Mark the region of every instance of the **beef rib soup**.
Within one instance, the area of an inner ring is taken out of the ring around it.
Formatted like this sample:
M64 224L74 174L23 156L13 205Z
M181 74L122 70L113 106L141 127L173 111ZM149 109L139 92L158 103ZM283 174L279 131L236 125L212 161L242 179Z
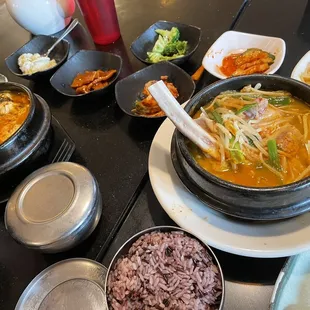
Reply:
M23 124L27 117L29 113L30 107L30 99L28 95L22 92L12 91L1 91L0 94L0 145L9 139Z
M260 90L260 84L254 87L250 85L245 87L240 91L227 91L220 94L200 109L194 116L197 123L213 137L220 155L218 159L212 158L203 152L196 146L188 141L190 151L198 164L213 175L235 184L253 187L271 187L284 185L298 181L310 175L310 107L304 102L285 91L266 91Z

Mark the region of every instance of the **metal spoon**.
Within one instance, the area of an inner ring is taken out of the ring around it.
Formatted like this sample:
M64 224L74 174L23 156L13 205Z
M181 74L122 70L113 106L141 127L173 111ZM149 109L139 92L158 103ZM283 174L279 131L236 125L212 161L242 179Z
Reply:
M199 147L203 151L211 156L216 159L220 158L219 150L217 146L217 141L207 132L194 121L183 109L178 102L173 96L169 90L166 86L163 81L158 81L149 87L148 89L151 94L157 102L160 107L174 124L179 131Z
M79 22L78 19L74 19L67 29L64 32L58 39L48 50L43 56L44 57L48 57L48 56L51 52L61 40L71 32Z

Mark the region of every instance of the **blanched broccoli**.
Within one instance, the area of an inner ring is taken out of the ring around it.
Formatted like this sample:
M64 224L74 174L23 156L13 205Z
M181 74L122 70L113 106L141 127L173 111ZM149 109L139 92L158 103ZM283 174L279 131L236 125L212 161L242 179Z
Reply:
M157 29L156 32L161 36L162 36L167 43L172 43L178 41L180 37L180 33L177 27L172 27L170 31L169 30Z
M153 63L156 63L162 61L167 61L175 59L184 56L182 55L165 56L161 55L163 54L153 52L149 52L147 53L148 57L148 60Z
M156 31L159 35L157 40L151 52L147 53L149 62L156 63L162 61L166 61L181 57L185 55L187 47L187 41L179 41L180 35L178 28L172 26L171 30L156 29Z
M186 51L187 45L187 41L178 41L176 42L167 44L164 48L162 52L162 55L167 56L172 56L176 54L179 55L184 55Z
M167 45L167 43L162 36L159 36L159 37L154 46L152 52L158 53L162 53Z
M153 63L156 63L162 61L162 57L163 57L161 53L151 52L147 52L148 58L149 61Z

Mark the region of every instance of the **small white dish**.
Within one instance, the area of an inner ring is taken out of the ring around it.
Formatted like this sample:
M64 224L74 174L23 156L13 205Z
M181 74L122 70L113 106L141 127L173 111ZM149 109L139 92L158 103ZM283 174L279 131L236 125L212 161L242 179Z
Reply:
M222 73L219 68L222 64L223 58L233 53L241 53L250 48L259 48L276 56L275 61L265 73L268 74L273 74L280 68L284 60L286 49L286 45L284 40L280 38L252 34L234 31L227 31L220 36L209 49L203 59L202 64L207 71L220 79L225 79L228 77Z
M303 81L301 79L301 75L306 69L308 65L309 63L310 65L310 51L308 51L299 61L294 68L291 74L291 78L295 79L299 81Z

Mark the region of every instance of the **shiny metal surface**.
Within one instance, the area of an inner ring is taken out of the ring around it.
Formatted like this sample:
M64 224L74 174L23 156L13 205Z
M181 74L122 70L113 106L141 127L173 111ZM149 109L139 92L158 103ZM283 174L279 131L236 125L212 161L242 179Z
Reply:
M8 81L7 77L2 74L0 74L0 82L8 82Z
M61 162L46 166L36 171L26 178L16 189L7 204L5 215L5 221L6 227L10 234L19 242L30 248L36 249L47 252L56 252L69 249L87 237L94 229L99 221L101 213L101 198L97 183L92 174L84 167L74 163L68 162Z
M107 309L105 299L104 285L107 269L102 265L94 261L80 258L70 259L59 262L49 267L36 276L27 287L21 296L14 310L45 310L49 309L84 310L103 310Z
M113 268L118 259L122 257L127 254L132 244L145 234L155 232L153 231L164 232L181 231L190 237L197 240L205 247L207 251L213 259L213 263L217 266L220 272L221 279L222 283L222 296L220 304L218 306L218 310L222 310L224 306L225 294L225 282L223 273L219 262L216 256L209 246L203 242L194 235L186 230L179 227L169 226L156 226L154 227L148 228L139 232L131 237L121 246L112 259L107 271L106 276L106 281L104 282L107 283L109 274ZM105 285L105 293L107 292L107 288L106 283ZM106 301L108 305L107 297L106 295Z
M63 39L76 27L79 22L77 18L76 17L64 32L63 32L57 40L48 50L44 56L48 57L51 52L56 46L56 45L60 43L62 39Z

